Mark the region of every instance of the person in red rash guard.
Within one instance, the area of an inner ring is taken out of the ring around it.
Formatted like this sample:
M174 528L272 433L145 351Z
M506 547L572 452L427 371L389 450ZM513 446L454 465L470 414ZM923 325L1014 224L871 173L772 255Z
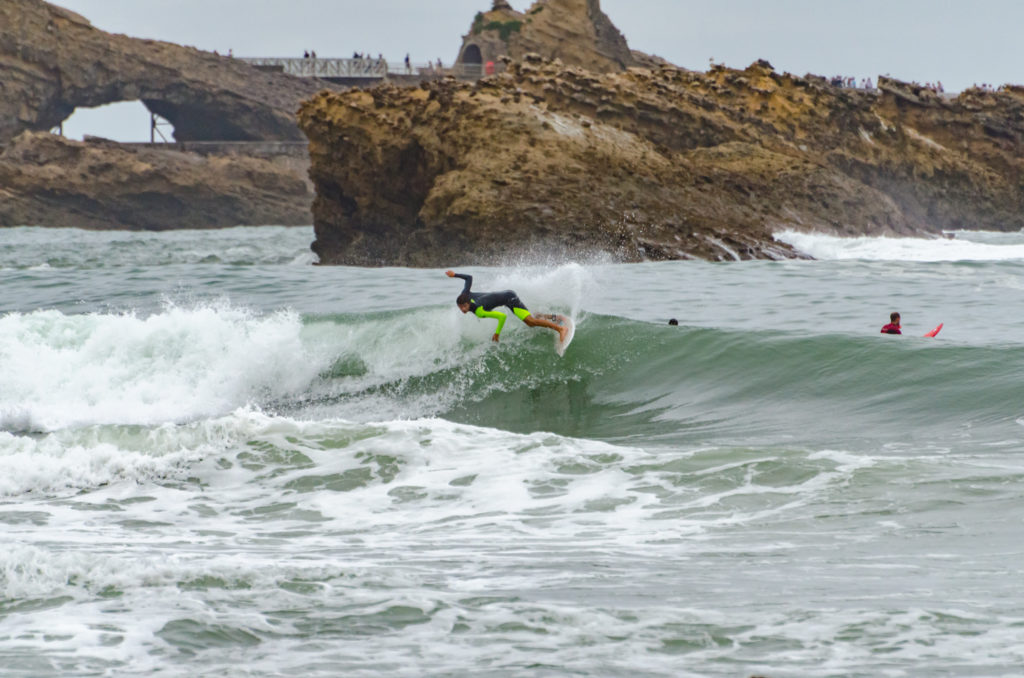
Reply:
M898 335L902 334L900 320L900 315L897 311L890 314L890 323L881 328L881 333L886 334L894 334Z

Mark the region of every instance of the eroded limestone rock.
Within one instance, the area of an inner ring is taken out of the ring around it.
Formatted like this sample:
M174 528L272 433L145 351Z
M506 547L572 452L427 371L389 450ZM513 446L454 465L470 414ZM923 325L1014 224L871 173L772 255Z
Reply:
M79 107L94 107L120 101L140 100L151 110L174 124L177 141L218 140L302 140L294 120L299 103L323 87L323 83L258 70L238 60L172 44L107 33L91 26L85 18L42 0L2 0L0 7L0 148L23 131L46 131L56 126Z
M771 233L788 228L843 234L926 234L950 228L1020 229L1024 224L1019 146L1024 137L1019 90L993 94L968 93L955 100L924 96L888 80L877 93L834 88L819 78L779 74L765 61L741 71L717 67L703 74L667 66L600 74L530 54L501 74L471 84L443 81L412 90L383 86L370 91L318 94L300 111L300 124L310 140L317 252L325 263L429 266L497 262L531 253L604 252L623 260L699 257L713 259L786 257L794 253L773 240Z

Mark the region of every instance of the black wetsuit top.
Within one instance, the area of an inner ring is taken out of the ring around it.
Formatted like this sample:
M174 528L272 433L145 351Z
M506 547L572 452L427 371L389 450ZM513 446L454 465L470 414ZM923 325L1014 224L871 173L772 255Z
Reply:
M466 282L462 292L470 295L470 312L476 313L477 307L489 312L498 306L505 306L514 311L516 308L528 310L513 290L508 290L496 292L482 292L475 293L471 292L472 280L472 275L455 273L455 277L462 279Z
M513 290L485 293L475 293L471 292L472 276L465 274L453 274L466 282L462 293L470 296L470 311L479 318L492 318L499 321L494 335L499 335L503 328L507 317L503 312L492 310L498 306L507 306L518 317L523 320L529 315L529 311Z

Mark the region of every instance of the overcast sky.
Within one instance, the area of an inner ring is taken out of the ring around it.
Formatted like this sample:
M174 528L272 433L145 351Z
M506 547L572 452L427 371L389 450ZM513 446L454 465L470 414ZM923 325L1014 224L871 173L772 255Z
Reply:
M602 0L601 6L633 48L660 56L689 69L706 70L710 58L739 69L762 57L781 71L874 78L883 73L906 81L940 82L951 92L976 84L1024 83L1024 1L1020 0L615 0ZM322 57L350 57L353 51L381 53L391 62L400 62L408 52L415 63L439 59L451 64L476 12L489 9L492 0L58 0L58 4L82 14L100 29L138 37L158 39L241 56L299 56L309 48ZM77 113L64 130L73 139L86 132L123 140L149 140L149 117L137 103L120 107L120 112ZM532 4L529 0L510 0L513 7L523 11Z

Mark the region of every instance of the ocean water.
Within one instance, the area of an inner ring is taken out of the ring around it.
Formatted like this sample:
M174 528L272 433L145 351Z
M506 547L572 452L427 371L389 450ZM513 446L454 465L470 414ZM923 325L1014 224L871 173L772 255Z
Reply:
M936 240L838 239L789 233L778 236L816 256L817 261L615 264L598 260L472 268L478 290L515 288L532 310L569 313L579 328L564 358L554 355L552 333L510 319L499 345L489 341L493 323L460 314L452 302L461 287L438 270L313 267L312 229L256 228L148 234L23 228L0 230L0 670L3 676L465 676L812 677L1021 676L1024 657L1024 234L958 233ZM902 313L904 337L879 335L893 309ZM942 321L938 338L920 336Z

